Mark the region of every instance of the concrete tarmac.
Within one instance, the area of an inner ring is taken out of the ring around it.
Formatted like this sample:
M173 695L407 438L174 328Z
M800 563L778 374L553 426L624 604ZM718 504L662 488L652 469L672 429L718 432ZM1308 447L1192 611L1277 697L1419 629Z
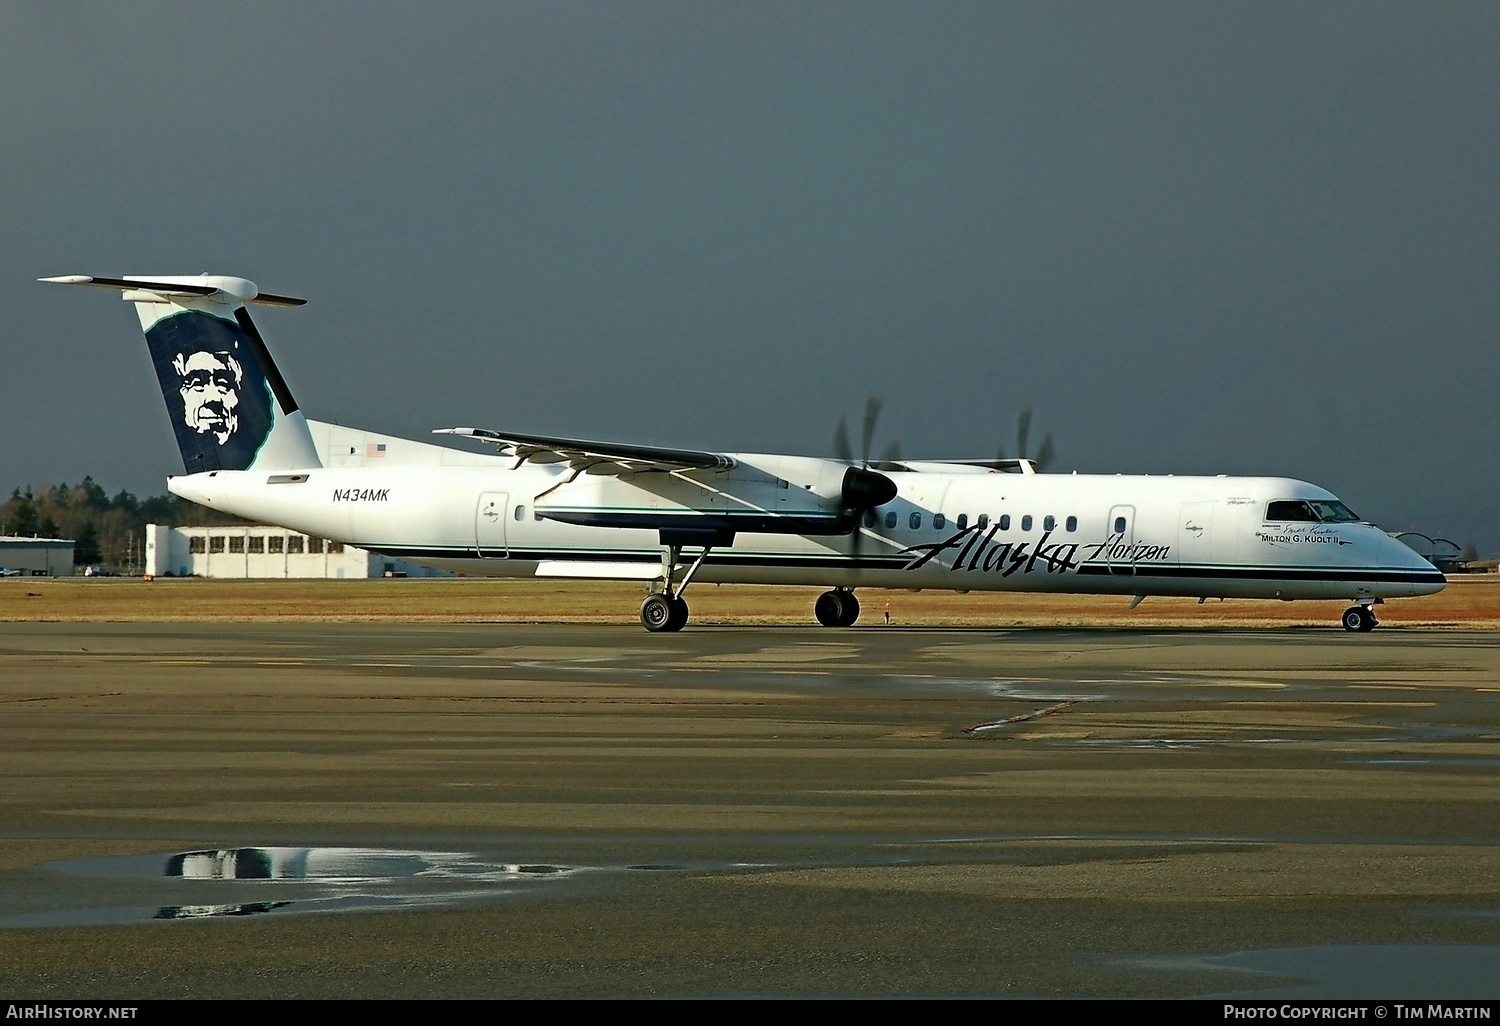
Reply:
M1500 631L1386 629L1355 637L1337 629L940 629L694 628L670 637L617 626L0 623L0 998L774 996L1196 996L1241 993L1376 997L1500 997ZM161 871L173 853L206 852L189 865L248 866L251 847L310 866L362 859L366 870L285 879Z

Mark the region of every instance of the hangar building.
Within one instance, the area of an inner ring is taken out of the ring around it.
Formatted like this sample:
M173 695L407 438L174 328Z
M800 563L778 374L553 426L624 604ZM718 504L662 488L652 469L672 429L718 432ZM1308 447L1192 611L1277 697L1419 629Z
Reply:
M155 577L188 576L223 578L365 578L387 576L430 577L452 577L453 573L396 559L350 545L267 526L173 527L152 524L146 527L144 574Z
M73 561L75 542L71 540L0 535L0 569L8 571L21 571L24 576L71 576L74 572Z

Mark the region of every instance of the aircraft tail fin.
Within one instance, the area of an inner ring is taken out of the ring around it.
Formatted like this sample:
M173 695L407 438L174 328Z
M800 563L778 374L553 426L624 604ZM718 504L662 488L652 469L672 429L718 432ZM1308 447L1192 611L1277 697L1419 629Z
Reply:
M248 311L250 302L281 306L303 306L305 300L259 292L255 284L241 278L215 275L111 278L73 275L40 279L46 282L113 288L135 304L186 471L307 469L321 466L308 426Z

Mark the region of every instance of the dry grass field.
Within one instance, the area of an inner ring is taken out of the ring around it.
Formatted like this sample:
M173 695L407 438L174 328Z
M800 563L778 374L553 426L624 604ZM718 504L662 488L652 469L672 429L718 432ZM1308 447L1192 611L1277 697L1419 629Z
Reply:
M86 579L0 580L0 622L255 622L554 623L633 624L643 589L638 583L459 579L292 580L274 581ZM949 592L861 589L863 613L857 629L882 626L884 603L891 602L894 626L1116 626L1171 627L1199 625L1262 627L1289 626L1335 626L1346 602L1209 601L1201 606L1193 599L1150 598L1132 611L1124 597ZM811 625L816 588L699 585L689 590L693 625ZM1383 625L1416 628L1458 627L1500 629L1500 574L1453 578L1439 595L1392 601L1377 610Z

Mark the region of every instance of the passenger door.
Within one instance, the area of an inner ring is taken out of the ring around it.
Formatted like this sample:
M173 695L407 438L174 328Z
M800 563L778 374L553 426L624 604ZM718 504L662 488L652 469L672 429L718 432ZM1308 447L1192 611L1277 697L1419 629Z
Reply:
M1135 523L1135 507L1131 505L1117 505L1110 508L1107 526L1107 532L1110 542L1105 551L1105 558L1112 574L1131 575L1135 572L1133 554Z
M1211 534L1215 503L1211 502L1183 503L1179 512L1177 536L1178 563L1183 566L1204 565L1212 560Z

